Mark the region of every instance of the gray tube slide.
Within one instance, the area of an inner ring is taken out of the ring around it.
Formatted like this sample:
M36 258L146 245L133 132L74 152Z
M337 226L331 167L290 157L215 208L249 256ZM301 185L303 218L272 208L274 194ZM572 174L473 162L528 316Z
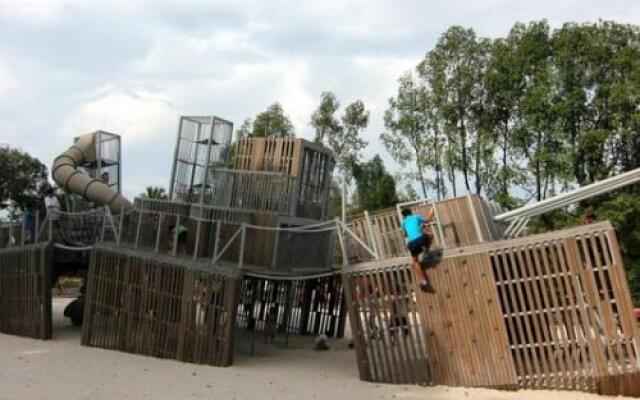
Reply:
M91 178L77 169L77 166L87 161L95 160L95 141L96 135L92 133L82 135L78 138L77 142L54 160L52 168L52 176L55 182L62 187L82 196L92 202L102 206L109 206L113 212L118 212L122 209L128 209L133 208L131 202L105 184L96 179Z

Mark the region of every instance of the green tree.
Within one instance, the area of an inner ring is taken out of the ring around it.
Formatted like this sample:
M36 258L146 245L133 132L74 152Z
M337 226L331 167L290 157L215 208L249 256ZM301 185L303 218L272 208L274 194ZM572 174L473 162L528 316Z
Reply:
M489 197L504 207L511 208L515 206L517 201L511 194L511 185L523 183L518 167L517 152L512 151L514 131L517 121L517 105L522 91L521 68L516 55L516 45L512 37L496 39L492 44L490 57L484 79L484 84L486 91L486 114L488 126L492 133L494 142L498 150L496 157L499 161L495 177L495 185L490 185L485 189Z
M426 199L428 192L427 170L430 164L429 149L429 141L426 133L425 104L426 96L423 92L423 88L418 85L411 73L406 73L398 79L399 87L396 96L388 99L389 107L385 112L384 117L385 131L380 135L380 139L386 149L397 163L404 167L412 165L417 169L417 179L421 186L422 194Z
M164 188L156 186L147 186L144 193L140 194L140 197L145 198L151 199L166 200L168 197Z
M341 129L343 129L339 121L335 116L340 106L340 104L335 95L331 92L323 92L321 95L321 101L319 106L313 113L311 117L311 124L315 130L314 142L323 144L327 142L329 138L338 136Z
M354 164L354 175L356 182L358 203L361 209L366 210L374 210L386 208L394 206L398 201L396 190L396 186L394 178L388 173L380 156L376 155L370 160L364 163L358 164Z
M422 78L428 80L435 95L436 106L440 111L444 122L443 126L448 138L449 146L448 156L451 157L451 166L458 164L463 176L463 180L467 191L471 192L471 177L475 168L476 192L480 192L483 184L481 179L483 174L480 169L484 164L480 161L485 147L492 142L480 136L482 132L477 116L482 114L473 111L481 103L482 93L482 77L485 69L488 46L485 40L477 40L474 30L456 26L452 26L440 37L434 49L427 54L425 60L417 67ZM455 189L455 175L451 179ZM456 153L460 154L456 161Z
M291 122L284 112L282 106L278 103L273 103L266 110L255 117L252 128L252 137L294 137L294 130Z
M238 139L250 137L252 136L252 121L250 118L246 118L238 129L236 129L236 136Z
M44 192L48 187L46 166L37 159L25 152L7 147L0 147L0 209L5 209L14 214L19 210L32 207L40 208L43 207Z
M361 100L357 100L346 107L340 121L334 116L340 105L333 93L324 91L321 96L321 103L311 116L311 124L315 129L315 141L326 146L332 150L336 158L337 168L344 181L348 183L353 173L353 164L358 162L362 151L368 144L361 136L363 130L367 127L370 113L366 109L364 104Z
M510 37L517 45L517 57L522 69L521 80L522 92L518 99L518 121L514 137L514 144L526 162L526 180L534 184L523 187L538 201L556 192L555 188L558 180L565 180L567 168L566 162L567 154L563 132L557 129L557 117L554 111L554 98L556 91L554 71L552 63L552 50L549 26L545 20L527 25L516 24L510 32Z

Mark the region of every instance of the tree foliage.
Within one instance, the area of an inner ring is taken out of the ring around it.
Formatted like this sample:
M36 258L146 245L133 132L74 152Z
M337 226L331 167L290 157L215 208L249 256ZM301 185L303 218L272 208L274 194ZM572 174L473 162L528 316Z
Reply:
M25 152L7 147L0 147L0 209L8 209L10 213L14 213L18 210L34 207L39 208L43 207L44 192L48 186L47 179L47 167L37 159Z
M607 21L581 24L567 23L553 30L545 20L515 24L505 37L492 39L479 38L471 29L455 26L444 32L436 44L416 66L416 74L403 74L399 80L397 95L390 100L385 116L385 129L379 138L392 157L404 167L411 167L405 175L419 184L425 197L430 194L440 198L446 188L434 183L444 176L447 189L457 196L462 186L466 192L480 193L508 208L533 200L541 200L580 185L584 185L640 166L640 27ZM640 203L637 199L637 188L625 192L591 200L575 214L560 210L535 222L543 229L557 228L578 222L580 213L587 207L601 219L611 219L620 236L621 247L630 272L631 284L640 293L639 236L636 221L640 220Z
M353 169L356 182L358 204L361 209L366 210L375 210L394 206L398 201L398 197L396 193L396 184L394 178L388 173L380 156L376 155L370 160L364 163L359 164L355 163Z
M164 200L168 199L167 193L166 192L164 188L157 186L147 186L144 193L140 194L140 197L144 198L153 199Z
M321 96L320 104L311 117L311 124L315 130L315 141L328 147L333 151L337 161L337 167L344 181L349 181L353 171L353 166L360 159L362 150L367 146L367 142L361 137L362 132L368 125L370 114L361 100L357 100L346 107L340 119L336 117L340 104L334 94L330 92L323 92Z
M251 131L251 137L294 137L294 130L293 125L278 102L272 104L264 111L258 114L253 121ZM248 132L248 127L243 125L245 132ZM246 125L250 124L250 121L245 120Z

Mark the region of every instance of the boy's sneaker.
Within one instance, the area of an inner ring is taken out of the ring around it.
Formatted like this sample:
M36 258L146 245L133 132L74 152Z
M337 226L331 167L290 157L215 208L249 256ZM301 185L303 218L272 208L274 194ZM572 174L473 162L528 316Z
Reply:
M419 286L422 291L428 293L434 293L436 292L434 288L430 283L426 281L422 281Z

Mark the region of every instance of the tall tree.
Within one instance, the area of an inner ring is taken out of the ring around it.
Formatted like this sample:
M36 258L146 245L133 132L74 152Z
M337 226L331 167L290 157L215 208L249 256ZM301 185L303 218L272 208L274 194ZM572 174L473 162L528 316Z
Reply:
M524 188L539 202L553 192L558 179L563 180L566 172L566 149L561 132L556 127L557 118L553 110L553 101L555 93L554 69L551 62L552 50L549 26L545 20L527 25L516 24L509 34L517 44L517 56L522 67L521 81L522 92L518 100L518 124L515 136L515 145L526 161L526 169L527 181L533 181L533 188L528 185Z
M321 103L311 116L311 125L316 129L315 141L328 147L333 151L337 161L337 167L343 180L348 183L353 173L353 164L358 162L362 151L368 144L361 136L363 130L368 126L369 114L361 100L357 100L346 107L340 120L336 119L335 114L339 108L339 103L332 92L324 92L321 96Z
M47 167L37 159L25 152L7 147L0 147L0 209L8 209L10 213L14 214L18 210L33 207L42 207L43 204L44 192L48 186L47 179Z
M272 136L277 137L294 137L294 131L292 123L286 115L281 105L276 102L271 105L263 112L257 115L253 121L252 134L253 137L268 137Z
M511 185L521 183L520 175L517 166L518 160L512 148L514 140L513 136L517 117L517 109L518 101L522 91L521 68L516 55L516 45L512 37L496 39L492 44L490 58L484 78L484 85L486 89L486 110L489 126L492 132L498 151L497 157L499 161L495 179L496 185L487 187L487 194L495 201L505 207L512 207L516 205L516 201L511 194Z
M238 139L242 138L246 138L252 136L252 121L250 118L246 118L243 122L241 126L236 130L236 136Z
M391 207L397 203L398 199L396 191L396 186L394 178L387 172L383 162L379 155L375 155L370 161L360 164L356 163L353 170L357 188L357 197L360 208L364 210L376 210Z
M411 73L406 73L398 79L399 87L396 96L389 99L389 108L385 111L384 118L385 131L380 136L380 140L391 155L401 166L405 167L412 164L416 167L418 180L424 197L428 197L427 169L429 165L429 145L426 133L425 104L426 97Z
M335 116L340 106L340 104L335 95L331 92L323 92L321 95L321 103L311 116L311 124L315 130L315 134L314 141L317 143L324 143L329 140L329 138L337 136L342 127L339 120Z
M475 33L472 29L465 29L459 26L453 26L440 37L434 49L428 53L424 62L425 66L419 67L419 71L431 70L430 74L422 77L430 79L430 84L436 94L437 104L442 111L442 115L445 121L444 127L450 138L456 134L459 153L459 164L467 191L471 192L471 178L474 162L473 157L481 153L473 151L474 141L478 141L478 146L484 145L477 136L479 125L472 110L473 106L478 103L481 89L486 46L477 40ZM481 190L482 182L477 183L476 192ZM454 144L454 140L449 140L450 144ZM479 170L476 179L481 175Z

